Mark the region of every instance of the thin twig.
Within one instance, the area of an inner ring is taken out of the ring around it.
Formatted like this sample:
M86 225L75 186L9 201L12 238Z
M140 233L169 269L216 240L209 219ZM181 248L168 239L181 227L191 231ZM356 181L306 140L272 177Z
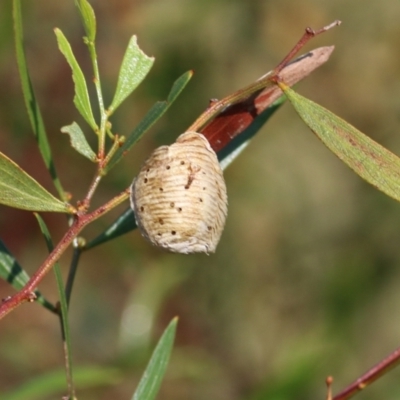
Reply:
M351 384L333 398L333 400L346 400L352 397L359 392L379 378L385 374L390 370L395 367L400 363L400 347L394 351L387 357L373 367Z
M23 303L28 302L32 302L36 300L35 289L45 276L52 268L74 239L85 226L102 216L115 207L124 201L129 197L130 188L128 188L99 208L88 214L77 214L73 223L61 240L24 287L24 288L15 294L4 299L3 300L0 306L0 319Z

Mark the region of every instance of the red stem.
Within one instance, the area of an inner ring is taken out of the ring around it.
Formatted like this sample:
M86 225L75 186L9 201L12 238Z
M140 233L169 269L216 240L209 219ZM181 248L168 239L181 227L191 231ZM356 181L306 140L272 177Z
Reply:
M325 32L330 29L341 24L341 21L337 20L330 24L316 31L311 28L310 27L306 28L305 32L302 37L284 58L277 66L274 70L273 75L277 75L294 57L300 50L302 48L306 45L309 40L318 35Z
M352 397L359 392L372 383L391 369L397 366L400 362L400 347L399 347L387 357L373 367L369 370L363 375L334 397L333 400L346 400Z
M33 302L36 298L34 291L43 278L51 269L74 239L84 227L96 219L102 216L123 201L129 196L129 188L125 190L105 204L92 212L88 214L77 214L73 223L58 244L35 273L30 279L21 291L12 296L5 298L0 305L0 319L1 319L10 312L23 303L28 302Z

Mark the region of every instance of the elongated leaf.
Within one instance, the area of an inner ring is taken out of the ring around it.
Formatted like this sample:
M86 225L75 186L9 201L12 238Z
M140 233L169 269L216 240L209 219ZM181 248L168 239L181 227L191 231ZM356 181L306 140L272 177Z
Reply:
M11 254L3 242L0 239L0 277L8 282L15 288L18 290L22 289L29 279L29 275L24 271L17 261Z
M18 290L22 289L29 280L29 276L26 272L21 266L2 241L0 239L0 277L11 284L14 288ZM36 301L44 306L54 312L55 309L53 305L44 298L39 291L36 290L35 293L37 297Z
M400 202L400 159L381 145L377 143L348 123L323 107L298 94L282 84L282 88L295 109L302 119L308 126L322 141L326 146L361 177L374 186L389 196Z
M273 82L274 73L274 69L265 74L256 81L218 101L212 103L189 128L188 130L193 130L203 133L209 142L214 151L218 152L239 135L250 125L257 116L270 106L282 95L282 90ZM306 77L316 69L328 61L334 49L333 45L315 49L297 58L283 68L279 75L285 83L289 86L293 85Z
M149 57L141 50L137 44L137 38L134 34L130 40L126 51L123 60L119 74L117 86L113 100L109 109L110 113L114 112L117 107L130 95L143 80L150 70L154 62L154 57Z
M84 27L87 37L90 41L94 42L96 35L96 20L95 15L93 9L90 4L87 0L76 0L76 4L79 10Z
M30 122L32 130L35 136L42 157L60 197L64 199L65 195L60 180L58 178L44 124L39 105L35 96L27 66L27 63L23 46L23 35L20 0L13 0L13 10L14 30L16 51L18 67L25 104Z
M160 101L154 104L153 106L134 130L127 139L124 144L116 153L105 170L106 173L117 164L125 154L143 135L168 109L180 94L193 75L193 71L188 71L175 81L168 96L166 101Z
M69 135L71 140L71 146L81 154L90 160L96 162L97 157L89 145L84 134L81 129L79 125L74 121L71 125L65 126L61 128L61 132L65 133Z
M60 392L65 392L65 371L61 368L60 370L52 371L36 377L21 384L17 388L6 393L2 392L1 400L40 400L46 398L59 398L55 395ZM118 370L114 368L109 368L93 366L83 366L75 368L75 373L76 377L75 382L77 389L86 389L114 385L121 381L122 377L122 373Z
M55 32L59 48L62 54L63 54L71 68L73 81L74 81L75 89L74 103L78 110L89 125L91 126L93 130L97 130L97 126L94 119L89 98L89 96L85 79L81 69L73 53L70 45L62 31L57 28L56 27Z
M0 152L0 203L11 207L34 211L45 211L73 213L75 209L70 205L57 199L45 189L35 180L19 167L16 163Z
M174 318L164 332L155 349L146 369L132 398L132 400L153 400L157 394L164 376L170 356L173 346L175 335L177 322L177 318Z
M68 309L66 295L64 288L63 280L59 264L57 261L53 268L55 274L59 296L61 311L61 321L62 337L64 344L64 356L67 381L73 390L74 386L73 374L72 355L71 357L72 351L68 315ZM53 252L54 246L50 234L46 224L39 214L35 213L36 218L47 245L49 253Z

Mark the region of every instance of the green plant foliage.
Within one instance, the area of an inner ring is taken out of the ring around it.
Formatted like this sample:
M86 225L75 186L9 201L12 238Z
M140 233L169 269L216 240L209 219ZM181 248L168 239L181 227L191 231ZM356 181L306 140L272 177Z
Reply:
M361 177L375 187L400 202L400 159L385 148L368 137L353 126L321 106L298 94L284 85L283 89L286 95L293 106L302 119L313 132L317 135L326 146Z
M29 281L29 276L26 272L21 266L2 241L0 239L0 277L11 284L15 289L19 290L23 288L25 284ZM36 301L53 311L54 307L45 299L39 291L34 291L37 297Z
M29 73L23 45L23 33L20 0L13 0L13 15L15 42L18 69L26 107L32 130L36 138L41 155L48 170L55 186L61 198L64 198L64 191L56 171L54 164L51 150L40 109L34 92Z
M56 198L45 189L34 179L24 171L15 163L1 152L0 154L0 203L11 207L34 211L45 211L73 213L74 211L73 207L67 203L61 201Z
M72 72L72 76L75 86L74 104L87 123L91 126L94 131L97 131L97 126L93 116L85 78L81 69L74 55L70 45L62 31L57 28L56 27L55 32L59 48L62 54L63 54L71 68Z
M69 393L71 398L73 396L74 388L73 380L72 351L68 315L68 307L61 270L58 261L53 267L56 279L59 296L60 309L61 313L61 321L62 337L64 344L64 355L67 379L69 390L73 393ZM35 216L38 222L41 231L45 239L49 253L53 251L54 247L49 230L40 215L35 213Z
M170 323L164 332L157 345L148 364L146 369L143 374L138 386L131 400L153 400L157 394L164 376L173 346L176 330L177 322L177 318L174 318Z
M94 11L89 2L85 0L76 0L76 4L79 10L84 28L86 33L87 38L91 41L94 42L96 35L96 20L95 16Z
M90 160L95 163L97 158L95 154L88 143L84 134L79 125L75 121L71 125L65 126L61 128L61 132L65 133L69 135L71 140L71 145L76 151Z
M150 70L154 62L154 57L149 57L141 50L137 44L137 38L134 34L130 40L122 62L118 78L117 88L109 110L110 113L114 112L117 107L130 95L143 80Z
M160 101L156 102L126 140L124 144L118 150L105 169L106 172L113 168L131 148L143 135L151 126L157 122L159 118L163 115L177 98L189 81L193 75L193 71L188 71L178 78L174 83L169 93L166 101Z

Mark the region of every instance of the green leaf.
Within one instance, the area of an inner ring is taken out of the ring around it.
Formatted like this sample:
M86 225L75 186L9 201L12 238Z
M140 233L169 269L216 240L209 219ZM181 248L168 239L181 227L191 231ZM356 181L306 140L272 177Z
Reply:
M16 163L0 152L0 203L11 207L34 211L48 211L57 212L74 213L74 208L70 205L57 199L45 189L35 180L19 167Z
M70 45L62 31L57 28L53 31L55 31L59 48L62 54L63 54L71 68L72 72L72 76L75 86L75 90L74 103L80 113L93 130L97 131L97 126L94 119L89 98L89 96L85 79L81 69L73 53Z
M53 268L55 274L59 296L61 312L61 321L62 337L64 344L64 357L67 379L72 388L74 388L72 357L72 351L68 315L68 308L66 294L64 288L63 280L59 264L57 261ZM54 246L50 234L46 224L39 214L35 213L36 218L47 245L49 253L53 252Z
M177 318L174 318L164 332L155 349L146 369L132 398L132 400L153 400L157 394L166 370L172 349L175 336L177 322Z
M134 214L131 208L128 208L123 214L119 216L115 222L105 231L87 244L83 249L87 250L101 244L111 240L128 232L136 228L137 227L135 219Z
M137 44L137 38L134 34L130 40L126 51L123 60L119 74L116 91L109 110L110 113L114 112L117 107L130 95L143 80L150 70L154 62L154 57L149 57L141 50Z
M96 20L95 15L93 9L88 1L84 0L76 0L76 4L79 10L82 21L87 37L91 42L95 42L96 32Z
M64 191L57 175L51 151L39 105L36 99L29 74L23 46L23 33L20 0L13 0L13 9L14 31L17 61L21 83L25 104L32 129L36 139L41 155L53 181L53 183L61 198L65 197Z
M381 145L377 143L348 123L323 107L298 94L282 84L282 88L295 109L302 119L308 126L322 141L325 145L362 178L389 196L400 202L400 159Z
M71 125L65 126L61 128L61 132L69 135L71 140L71 145L76 151L95 163L97 159L96 155L91 148L88 143L85 136L80 127L75 121Z
M0 277L12 285L16 290L21 290L29 280L30 278L26 272L21 266L2 241L0 239ZM52 311L55 310L54 306L43 297L40 292L36 290L35 293L37 297L36 301Z
M193 74L193 71L188 71L175 81L167 98L167 100L155 103L124 143L118 150L105 169L106 173L117 164L121 159L143 135L168 109L180 94L191 78Z
M62 369L54 371L48 372L18 385L18 388L2 394L2 400L32 400L48 398L56 398L56 394L65 392L65 371ZM87 366L83 367L77 367L75 371L75 384L76 388L81 390L86 389L95 388L114 385L121 381L121 372L114 368L109 368L93 366Z

